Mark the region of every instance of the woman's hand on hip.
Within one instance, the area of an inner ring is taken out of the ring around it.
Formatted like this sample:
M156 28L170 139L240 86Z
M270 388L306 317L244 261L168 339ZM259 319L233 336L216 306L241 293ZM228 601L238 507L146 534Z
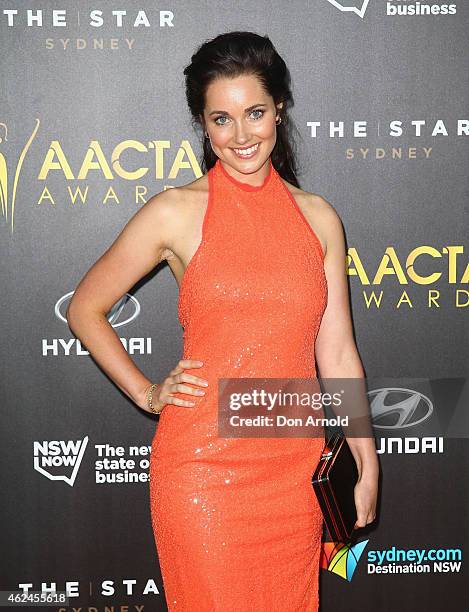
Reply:
M191 374L186 373L185 369L202 367L203 361L188 359L182 359L163 381L156 388L152 394L152 404L154 411L150 410L147 401L147 395L149 386L143 391L142 396L138 403L139 407L151 414L160 413L166 404L173 404L179 406L193 406L195 402L174 397L172 394L178 392L198 396L202 396L206 393L201 389L192 387L184 383L190 383L204 387L208 386L208 381L204 379Z

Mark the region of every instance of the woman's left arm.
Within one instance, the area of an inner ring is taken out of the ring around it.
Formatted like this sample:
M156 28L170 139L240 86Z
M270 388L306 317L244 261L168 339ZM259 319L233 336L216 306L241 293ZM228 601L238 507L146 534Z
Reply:
M348 290L344 230L339 216L331 204L321 198L321 223L326 240L326 250L324 265L328 288L328 299L315 344L316 361L322 378L340 378L361 379L365 377L364 371L354 338ZM379 467L374 436L370 435L365 437L347 437L347 441L356 462L359 476L355 490L355 500L357 512L357 520L356 527L363 527L374 520L376 513L376 504L378 485Z

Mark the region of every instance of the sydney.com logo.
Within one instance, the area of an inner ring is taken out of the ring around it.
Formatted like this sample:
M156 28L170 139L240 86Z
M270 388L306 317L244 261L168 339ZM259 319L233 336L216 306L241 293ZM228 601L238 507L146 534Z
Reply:
M460 573L462 564L462 548L404 549L393 546L389 548L378 550L368 550L367 555L367 573L388 575L397 573L404 574L450 573ZM358 565L361 556L369 540L364 540L353 545L340 542L322 542L321 567L350 582Z
M350 582L356 569L361 556L369 540L364 540L355 544L339 542L323 542L321 554L321 568L325 569Z

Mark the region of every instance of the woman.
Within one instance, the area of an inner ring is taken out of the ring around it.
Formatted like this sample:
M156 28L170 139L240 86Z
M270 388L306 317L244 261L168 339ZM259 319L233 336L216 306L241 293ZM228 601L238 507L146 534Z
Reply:
M324 446L324 438L226 438L217 436L217 381L221 378L315 378L317 362L323 377L363 378L363 371L353 338L345 272L345 249L341 221L332 206L320 196L300 190L295 174L295 162L290 141L287 107L291 101L287 67L268 38L249 32L230 32L202 44L185 70L187 100L195 123L203 126L204 175L189 184L154 195L132 218L116 241L80 282L68 311L69 325L116 384L143 410L162 414L151 446L150 487L152 522L169 610L285 612L317 610L319 561L323 520L310 480ZM167 260L180 286L178 314L184 329L184 355L165 380L153 383L135 366L104 316L116 301L161 260ZM378 465L372 439L348 439L361 476L355 488L358 528L375 519Z

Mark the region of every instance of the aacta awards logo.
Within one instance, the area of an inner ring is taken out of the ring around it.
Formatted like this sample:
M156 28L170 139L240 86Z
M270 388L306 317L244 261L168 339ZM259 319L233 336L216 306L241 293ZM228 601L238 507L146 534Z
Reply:
M37 133L40 123L39 119L36 119L36 125L31 135L22 150L16 163L16 167L14 171L13 185L11 189L9 182L9 172L7 159L0 148L0 202L2 214L6 222L10 225L12 234L14 230L14 218L16 193L22 166L27 153ZM6 124L0 122L0 147L2 146L4 141L8 143L8 130ZM11 191L11 202L10 199L10 189Z

